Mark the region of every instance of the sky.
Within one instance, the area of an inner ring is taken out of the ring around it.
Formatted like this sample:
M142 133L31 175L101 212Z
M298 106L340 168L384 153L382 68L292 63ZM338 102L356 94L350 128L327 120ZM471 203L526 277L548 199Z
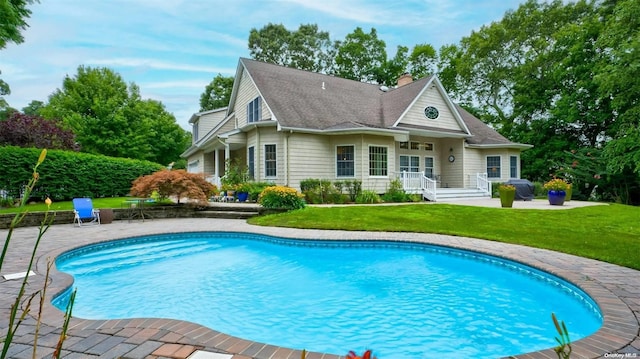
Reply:
M189 118L199 110L199 99L205 88L217 74L234 77L239 57L249 57L248 38L251 28L259 29L269 23L282 24L292 32L302 24L317 24L320 31L328 31L332 40L342 40L359 26L366 32L375 27L379 39L386 41L388 57L393 57L399 44L411 48L417 44L429 43L437 49L446 44L456 44L471 32L502 18L506 11L516 9L523 0L241 0L41 0L29 6L33 14L27 21L29 27L23 34L25 41L20 44L10 44L0 51L0 77L11 86L11 94L4 97L11 107L21 109L34 100L47 102L48 96L61 87L65 76L75 77L79 66L106 67L120 74L124 81L138 85L142 97L161 101L183 129L190 130Z

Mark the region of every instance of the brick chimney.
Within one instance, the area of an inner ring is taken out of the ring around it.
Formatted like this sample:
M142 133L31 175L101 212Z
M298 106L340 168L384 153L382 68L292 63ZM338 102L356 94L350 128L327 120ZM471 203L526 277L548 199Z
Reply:
M408 73L403 73L397 80L397 87L401 87L408 84L413 82L413 80L412 76Z

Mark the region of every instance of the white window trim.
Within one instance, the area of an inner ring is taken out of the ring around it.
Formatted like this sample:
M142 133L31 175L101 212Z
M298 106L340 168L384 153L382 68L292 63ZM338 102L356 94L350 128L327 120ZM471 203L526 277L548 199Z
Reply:
M486 157L485 155L485 160L484 167L487 172L487 175L489 179L493 179L502 178L502 167L503 169L502 155L487 155ZM494 177L490 176L490 172L488 170L488 158L491 157L498 157L500 165L498 173L499 175L498 177Z
M334 147L334 155L335 163L334 161L335 171L335 176L337 179L352 178L356 178L357 161L356 160L356 148L355 144L339 144ZM339 147L349 147L347 146L353 147L353 175L351 176L339 176L338 174L337 149Z
M519 178L520 170L519 168L520 166L519 156L515 155L510 155L509 158L509 177L513 179L517 179ZM516 172L514 177L511 176L511 160L512 158L516 158L516 163L515 170Z
M421 163L420 157L422 157L418 155L400 154L399 157L398 170L399 168L400 172L402 171L400 167L401 167L401 158L404 157L408 157L409 162L408 160L409 166L408 164L409 169L410 170L406 172L411 172L413 171L410 171L413 166L412 167L411 161L413 158L417 158L418 160L418 162L417 171L416 171L412 173L419 173L420 171L420 161Z
M262 108L262 103L260 96L258 96L253 99L247 103L247 120L246 118L247 123L253 123L258 122L261 120L262 114L261 112ZM258 108L257 114L257 118L252 121L250 121L250 116L253 112L250 111L250 107L252 103L257 102L257 110Z
M430 167L432 171L432 179L435 179L436 176L435 171L435 164L436 164L434 156L424 156L424 165L423 174L426 175L427 163L427 158L431 159L433 166Z
M264 164L264 178L267 179L275 179L277 178L278 170L278 161L277 159L278 155L277 144L273 143L267 143L263 145L264 157L263 156ZM267 153L266 146L272 146L270 145L275 146L275 151L276 157L274 162L275 162L276 175L267 175L267 157L266 159Z
M368 166L367 170L368 178L389 178L389 157L390 159L389 151L389 147L390 146L369 144L368 146L367 155L367 162ZM387 157L386 164L387 175L371 175L370 172L371 172L370 161L369 157L371 152L371 147L376 147L385 148L387 153Z

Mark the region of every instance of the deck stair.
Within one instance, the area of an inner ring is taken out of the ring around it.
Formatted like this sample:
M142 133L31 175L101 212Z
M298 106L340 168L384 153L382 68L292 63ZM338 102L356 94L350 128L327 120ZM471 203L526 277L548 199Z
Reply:
M213 203L204 210L196 211L193 216L195 218L213 218L236 219L247 219L259 215L259 206L251 204L233 203L225 204L227 203Z
M437 201L449 200L456 199L468 199L487 198L491 197L485 192L481 190L473 188L437 188L436 192L437 194Z

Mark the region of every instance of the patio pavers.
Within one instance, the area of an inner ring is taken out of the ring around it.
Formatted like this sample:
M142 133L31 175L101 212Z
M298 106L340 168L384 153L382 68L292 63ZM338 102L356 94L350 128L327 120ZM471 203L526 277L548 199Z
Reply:
M614 353L640 358L640 272L611 264L541 249L468 238L429 234L333 231L289 229L252 226L241 220L217 219L165 219L141 222L116 221L112 224L77 228L70 224L51 226L40 245L34 270L38 275L30 277L28 291L33 292L42 287L48 259L52 260L62 252L80 246L107 240L152 234L187 231L214 231L218 230L257 233L294 238L370 240L374 239L416 241L473 250L519 261L555 274L578 285L597 301L604 313L604 325L596 334L573 343L574 358L614 357ZM144 318L113 320L88 320L72 318L62 353L64 358L166 358L183 359L195 354L204 357L209 353L219 353L214 358L242 359L247 358L271 359L300 358L300 351L236 338L195 324L177 320ZM68 275L52 270L51 283L47 291L48 299L45 304L36 358L50 358L62 327L63 313L50 304L50 298L73 283ZM1 274L25 272L38 229L34 227L16 228ZM10 358L31 358L36 322L35 317L27 316L10 349ZM6 333L8 312L22 281L0 279L0 329ZM555 352L549 349L541 352L524 354L518 358L556 358ZM312 353L314 358L336 359L340 356ZM0 236L6 237L7 230L0 230Z

